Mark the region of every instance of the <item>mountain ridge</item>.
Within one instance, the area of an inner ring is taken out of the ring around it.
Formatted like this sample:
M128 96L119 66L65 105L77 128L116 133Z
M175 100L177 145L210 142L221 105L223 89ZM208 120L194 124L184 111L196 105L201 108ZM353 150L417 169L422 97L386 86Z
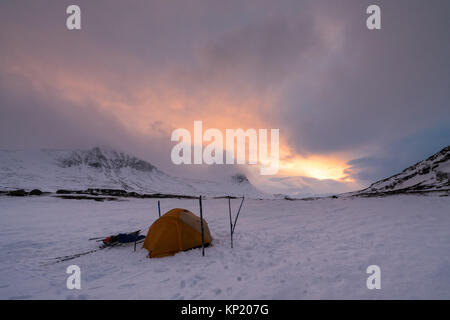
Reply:
M154 193L177 194L196 196L200 194L208 196L244 196L254 198L263 198L268 196L254 187L245 175L237 174L229 177L228 181L218 182L198 179L182 178L169 175L162 171L152 164L137 157L106 147L96 147L87 150L79 149L75 150L53 149L27 150L0 150L0 188L7 190L20 189L33 189L37 188L46 191L54 192L60 189L82 190L89 189L122 189L126 191L136 192L149 194Z
M410 192L429 191L450 190L450 146L446 146L441 150L425 159L414 164L406 168L401 172L386 178L377 181L371 184L368 188L361 190L355 193L369 193L392 192Z

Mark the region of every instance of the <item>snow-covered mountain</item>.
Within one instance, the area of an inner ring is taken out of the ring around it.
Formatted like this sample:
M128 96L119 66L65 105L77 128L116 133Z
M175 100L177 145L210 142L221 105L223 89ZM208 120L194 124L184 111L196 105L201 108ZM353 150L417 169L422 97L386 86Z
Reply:
M375 182L365 189L360 191L359 193L369 193L390 192L394 191L401 192L443 190L450 190L450 146L447 146L439 152L431 156L425 160L419 162L414 165L407 168L400 173L385 179Z
M253 198L262 198L267 196L252 185L245 175L239 174L230 177L228 181L219 182L173 177L163 172L148 162L118 151L108 148L95 147L89 150L0 150L0 190L23 189L31 189L36 188L46 191L54 192L59 189L82 190L90 188L120 189L142 193L157 193L191 195L196 196L200 194L211 196L221 196L225 195L240 196L244 195Z

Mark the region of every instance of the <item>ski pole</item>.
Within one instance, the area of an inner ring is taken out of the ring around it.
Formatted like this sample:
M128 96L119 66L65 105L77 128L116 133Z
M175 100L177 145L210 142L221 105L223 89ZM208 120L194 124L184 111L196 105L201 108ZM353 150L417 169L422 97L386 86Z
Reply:
M230 223L230 236L231 244L231 248L233 248L233 224L232 220L231 209L230 196L228 196L229 215Z
M158 201L158 209L159 217L161 217L160 203L159 199Z
M232 231L233 231L234 234L234 229L235 229L238 218L243 204L245 198L243 195L242 200L240 206L235 219Z
M202 205L202 198L200 194L199 200L200 210L201 228L201 233L202 251L202 256L204 256L204 229L203 222Z

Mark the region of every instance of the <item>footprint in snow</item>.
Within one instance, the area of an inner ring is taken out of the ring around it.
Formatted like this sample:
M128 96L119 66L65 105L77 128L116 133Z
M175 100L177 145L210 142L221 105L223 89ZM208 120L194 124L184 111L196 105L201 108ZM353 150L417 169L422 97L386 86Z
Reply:
M22 296L14 296L9 298L9 300L20 300L29 299L33 297L29 295L24 295Z
M374 237L374 233L363 233L365 234L361 234L360 238L368 240L369 239L373 239Z

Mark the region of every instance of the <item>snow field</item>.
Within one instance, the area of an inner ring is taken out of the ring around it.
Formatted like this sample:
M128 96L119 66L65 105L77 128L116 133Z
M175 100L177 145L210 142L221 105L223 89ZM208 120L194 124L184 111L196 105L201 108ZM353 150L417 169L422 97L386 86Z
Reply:
M98 202L86 200L65 200L49 196L20 198L0 197L0 299L317 299L407 299L450 298L450 197L406 195L380 198L344 198L307 201L267 200L245 200L234 235L234 249L230 249L228 206L226 199L204 200L204 216L208 223L214 239L213 246L206 249L206 257L201 257L201 249L195 249L169 257L157 259L146 259L147 250L139 248L133 253L133 246L109 248L65 262L48 265L52 258L96 249L97 243L88 238L149 227L157 217L157 199L129 199L122 201ZM67 290L65 269L74 263L81 268L82 290ZM174 207L182 207L198 214L198 200L161 199L162 213ZM368 290L366 286L366 268L373 263L381 267L381 290ZM237 210L240 200L232 200L233 216Z

